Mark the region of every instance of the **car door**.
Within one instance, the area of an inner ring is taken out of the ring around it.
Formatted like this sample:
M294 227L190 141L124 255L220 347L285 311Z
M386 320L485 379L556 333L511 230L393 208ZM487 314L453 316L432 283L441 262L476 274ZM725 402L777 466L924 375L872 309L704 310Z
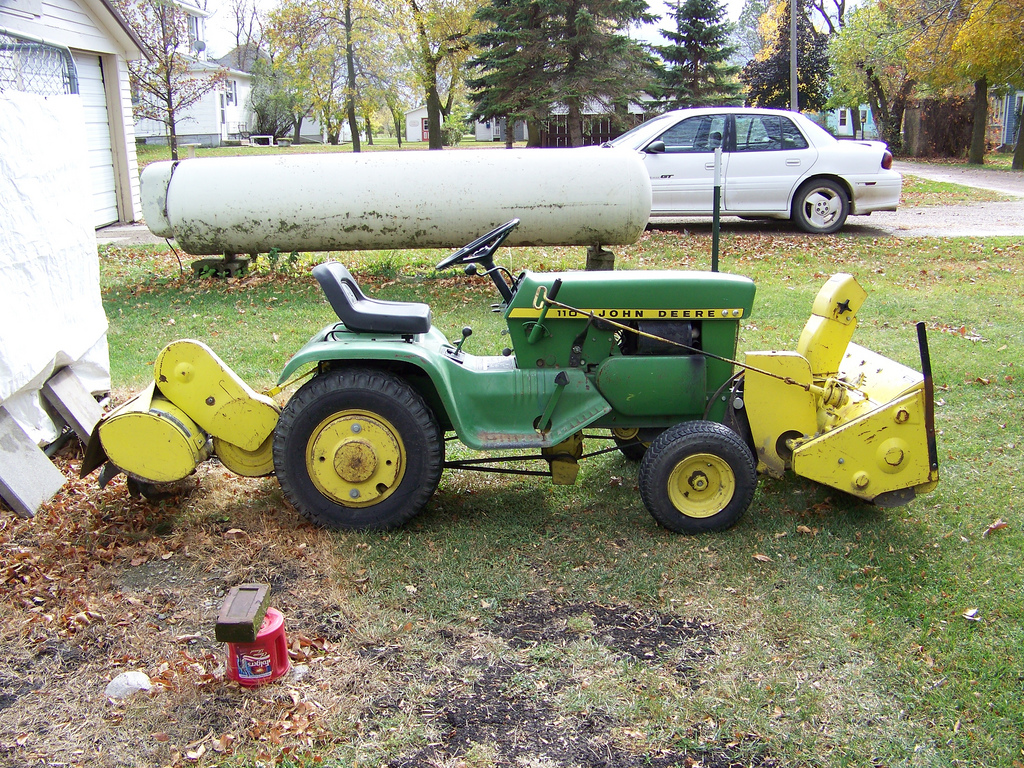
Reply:
M735 115L735 140L730 153L724 193L723 210L731 213L744 212L788 212L790 196L797 184L807 175L817 159L817 153L792 120L782 115L753 113Z
M713 199L715 148L721 146L727 123L726 115L700 115L682 119L649 143L644 156L652 187L652 215L712 213ZM723 154L723 169L728 157ZM663 150L659 143L665 144Z

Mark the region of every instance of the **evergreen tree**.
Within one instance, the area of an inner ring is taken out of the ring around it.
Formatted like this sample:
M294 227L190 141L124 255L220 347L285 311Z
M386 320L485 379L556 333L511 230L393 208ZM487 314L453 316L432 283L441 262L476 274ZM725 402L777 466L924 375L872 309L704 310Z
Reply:
M554 66L556 97L567 109L567 123L570 146L576 147L584 145L583 110L594 101L624 112L630 101L638 98L649 88L648 75L651 65L651 56L641 46L625 34L632 25L654 21L645 0L544 0L554 18L551 41L552 50L557 56Z
M648 88L650 55L626 34L631 25L652 21L645 0L493 0L479 12L492 27L475 41L484 50L470 64L481 73L469 82L478 116L546 116L552 103L566 107L570 146L584 145L583 111L589 106L602 104L609 112L622 110Z
M673 44L656 47L664 63L659 73L661 99L671 108L739 103L740 85L736 78L740 68L728 62L736 48L729 44L730 25L725 20L726 8L717 0L677 0L672 14L675 24L675 31L662 30L661 35Z
M787 109L790 104L790 36L788 15L789 3L784 0L773 8L767 20L771 26L766 36L767 44L753 61L749 62L740 73L740 79L748 88L747 100L752 106ZM828 36L816 30L806 13L804 3L797 0L797 60L798 106L801 111L819 111L826 108L828 100L828 82L830 71L828 52Z
M535 145L539 135L536 126L549 114L554 98L552 83L544 74L551 57L547 38L546 19L539 4L533 0L494 0L478 10L475 18L486 26L486 31L479 34L471 41L481 52L467 63L468 69L478 73L478 77L468 77L466 82L474 107L473 120L505 120L509 137L517 120L525 119L530 127L530 145Z

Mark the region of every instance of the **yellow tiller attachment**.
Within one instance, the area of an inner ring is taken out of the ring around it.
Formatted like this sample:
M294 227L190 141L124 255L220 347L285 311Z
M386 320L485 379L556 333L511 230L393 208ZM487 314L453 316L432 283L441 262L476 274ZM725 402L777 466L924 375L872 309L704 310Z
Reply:
M856 323L856 313L867 295L851 275L835 274L817 294L810 317L799 340L797 352L755 352L746 354L744 397L760 471L779 478L787 467L800 475L884 506L906 503L918 493L932 491L938 480L931 411L930 377L850 342Z
M159 390L189 415L213 437L215 453L229 469L244 476L263 476L273 471L272 435L281 410L272 399L253 390L243 381L205 344L192 340L180 340L167 345L158 356L154 366L154 374Z
M198 464L209 456L207 435L188 415L155 391L155 384L150 384L147 388L106 416L97 427L100 442L107 458L118 468L139 479L160 483L181 480L193 472Z

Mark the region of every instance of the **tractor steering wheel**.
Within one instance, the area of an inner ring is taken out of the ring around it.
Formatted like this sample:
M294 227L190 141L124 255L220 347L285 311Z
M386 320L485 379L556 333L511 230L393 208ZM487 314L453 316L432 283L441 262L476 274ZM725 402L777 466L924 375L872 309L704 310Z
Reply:
M520 219L514 218L464 246L441 261L435 266L437 270L447 269L457 265L476 263L482 264L489 270L494 268L493 255L512 231L519 223Z

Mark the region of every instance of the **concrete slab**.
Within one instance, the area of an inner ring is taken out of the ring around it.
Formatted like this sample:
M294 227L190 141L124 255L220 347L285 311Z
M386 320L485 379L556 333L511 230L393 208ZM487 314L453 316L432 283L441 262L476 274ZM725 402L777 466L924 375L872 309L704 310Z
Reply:
M66 482L66 478L53 464L4 407L0 406L0 495L20 517L33 517L40 506L50 500Z

